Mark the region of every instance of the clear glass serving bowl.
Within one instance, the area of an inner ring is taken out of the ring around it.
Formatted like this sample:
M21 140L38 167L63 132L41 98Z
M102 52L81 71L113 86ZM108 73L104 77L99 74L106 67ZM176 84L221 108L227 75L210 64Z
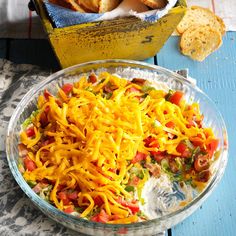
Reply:
M83 233L91 235L117 235L122 234L139 236L152 235L161 232L179 223L196 210L212 192L219 182L224 172L227 161L227 149L224 144L227 140L227 134L225 124L220 113L213 102L195 85L185 78L173 72L161 67L140 62L123 60L107 60L103 61L96 61L73 66L53 74L29 90L18 105L13 114L9 123L7 134L6 148L8 161L11 171L17 182L22 189L39 209L45 214L61 224L74 230ZM104 71L117 74L125 78L131 79L135 77L153 80L159 82L163 85L167 85L170 89L183 91L185 94L185 98L188 102L197 101L200 105L201 111L204 115L204 125L212 128L216 136L220 140L219 145L220 155L214 167L213 175L206 188L187 205L175 211L159 217L155 219L137 223L116 225L112 224L105 224L93 222L67 214L59 210L42 199L33 191L23 178L18 169L18 153L19 133L21 129L21 125L26 118L36 109L37 98L39 94L47 88L51 92L56 94L57 88L56 84L60 86L65 83L77 81L81 75L93 72L97 73Z

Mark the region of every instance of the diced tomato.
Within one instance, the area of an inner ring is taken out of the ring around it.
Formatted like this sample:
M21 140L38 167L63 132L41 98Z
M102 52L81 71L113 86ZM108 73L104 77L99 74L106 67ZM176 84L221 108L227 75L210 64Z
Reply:
M29 157L30 156L26 156L23 160L25 168L29 171L34 171L32 170L36 169L37 166L36 165Z
M95 74L91 74L90 76L89 74L88 82L94 83L93 84L97 82L97 78Z
M170 102L176 105L180 105L179 104L184 94L182 93L184 92L179 91L175 91L177 92L173 93L169 99Z
M187 145L182 142L180 142L177 147L176 150L180 153L182 154L187 148Z
M90 220L94 222L99 222L98 215L94 215L93 218L92 216Z
M160 163L162 159L166 158L165 157L165 154L162 152L156 154L154 154L153 157L158 163Z
M67 207L65 210L64 208L64 212L69 214L73 212L74 212L74 206L71 206Z
M78 196L78 192L77 191L73 191L73 192L70 193L70 192L67 193L67 197L71 200L76 200Z
M44 96L47 101L51 95L52 97L52 95L46 88L44 91Z
M175 123L171 121L167 123L166 124L165 126L171 129L173 129L175 127Z
M146 159L147 155L143 153L139 152L137 152L135 157L132 159L131 163L134 164L141 161Z
M110 217L109 216L106 212L102 209L100 213L92 217L91 220L92 221L103 223L107 223L108 222Z
M207 149L210 156L211 158L212 156L216 150L218 146L219 142L219 140L217 139L212 139L210 143L207 145Z
M49 112L50 108L50 106L46 106L44 112L47 114Z
M31 128L26 129L26 133L27 137L31 137L35 136L35 134L34 127L29 127Z
M168 111L164 110L163 114L168 114Z
M66 192L62 191L63 192L59 192L58 195L59 199L62 200L64 205L68 205L70 202L70 201L68 197Z
M194 169L198 172L208 169L210 166L209 159L208 155L202 155L200 154L196 159L194 162Z
M135 201L130 202L126 201L123 199L119 197L117 201L119 203L123 206L129 208L134 215L135 213L139 212L140 209L139 208L138 202L134 200Z
M158 142L157 142L156 138L150 136L148 137L144 140L146 148L147 147L153 147L156 148L154 147L159 148L160 147Z
M101 197L99 196L98 196L93 199L95 204L96 205L100 207L103 205L103 201Z
M178 152L182 155L180 156L185 158L190 156L191 154L191 153L186 144L182 142L180 142L176 148L177 152Z
M69 83L65 84L60 88L64 91L64 93L68 95L72 90L73 89L73 85Z
M136 176L133 176L129 183L131 186L137 186L139 184L140 180L140 178Z
M146 147L157 148L161 147L160 146L156 139L156 138L150 136L148 137L144 140L145 144ZM161 153L160 151L150 151L151 155L157 155Z

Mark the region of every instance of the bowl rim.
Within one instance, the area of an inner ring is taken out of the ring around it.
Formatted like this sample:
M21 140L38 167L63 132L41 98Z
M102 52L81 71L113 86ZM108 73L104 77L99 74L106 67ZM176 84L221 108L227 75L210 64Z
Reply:
M58 209L38 196L31 188L24 179L17 166L16 163L11 161L12 151L11 141L10 138L12 134L11 128L19 113L26 103L27 103L26 98L33 96L36 91L38 91L47 84L53 81L55 77L57 77L61 75L89 65L113 63L123 63L129 65L143 66L149 70L163 73L168 76L173 76L182 83L192 87L206 97L215 110L222 125L225 137L224 138L227 143L228 139L226 126L222 116L215 104L199 87L186 78L170 70L160 66L149 64L149 63L131 60L113 59L107 60L99 60L82 63L58 71L52 74L31 88L23 97L15 109L12 115L8 125L6 137L6 149L8 164L15 180L23 191L33 202L41 210L52 211L53 215L58 215L65 220L73 221L69 223L79 224L83 223L93 228L109 229L120 228L135 229L141 227L147 227L150 225L157 224L168 219L176 217L180 214L193 208L196 203L200 202L202 203L208 196L211 193L210 190L214 189L220 181L224 173L228 159L228 147L223 147L221 154L222 163L221 168L218 169L211 181L203 191L188 204L175 211L156 218L155 219L128 224L105 224L97 222L94 222L68 214Z

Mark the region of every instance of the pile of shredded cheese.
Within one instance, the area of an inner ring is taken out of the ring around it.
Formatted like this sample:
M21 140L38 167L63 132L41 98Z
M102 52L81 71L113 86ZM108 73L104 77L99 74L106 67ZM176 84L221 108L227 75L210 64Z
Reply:
M159 90L151 89L145 97L141 86L130 82L125 79L103 72L98 76L98 83L93 84L84 77L74 84L70 97L59 88L58 97L50 96L46 99L42 94L38 99L38 113L32 120L35 134L34 138L27 137L26 132L21 131L21 141L30 150L28 154L31 160L35 162L37 168L32 171L25 170L24 177L27 181L41 181L45 179L55 184L50 194L50 200L60 211L65 209L63 201L59 200L57 193L60 186L64 186L68 189L74 189L79 187L80 191L78 195L78 205L85 208L80 217L87 217L95 206L94 198L98 196L105 202L102 207L108 215L117 214L122 220L115 220L110 223L129 223L137 221L137 215L130 215L130 210L117 202L118 197L122 197L131 201L135 197L124 189L129 181L129 170L133 165L131 161L138 151L149 155L149 151L165 151L169 154L180 156L176 149L177 145L183 140L190 139L200 134L203 138L207 139L203 128L195 127L186 127L192 117L201 119L201 115L197 104L192 104L187 110L185 104L178 106L165 100L166 92ZM159 147L146 147L143 140L151 135L158 140ZM47 109L49 124L45 127L41 127L40 118ZM114 88L109 100L104 94L103 87L108 84ZM45 137L52 138L52 142L41 145ZM164 126L171 121L175 123L174 129ZM176 139L169 139L169 134L175 135Z

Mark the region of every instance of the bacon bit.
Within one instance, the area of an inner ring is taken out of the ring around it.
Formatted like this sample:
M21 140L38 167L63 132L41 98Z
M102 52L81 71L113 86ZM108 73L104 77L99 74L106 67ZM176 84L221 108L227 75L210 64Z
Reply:
M94 83L93 84L97 82L97 76L94 74L90 74L88 80L88 82Z
M48 101L50 96L52 96L52 95L46 88L44 91L44 96L47 101Z
M62 100L61 102L58 98L56 101L56 102L59 107L62 107L63 105Z
M169 164L170 168L173 173L177 173L179 170L179 169L175 161L176 160L169 160Z
M156 164L148 163L144 166L152 173L152 177L153 175L154 177L159 178L161 174L161 168L158 164L154 163Z
M137 78L133 78L131 81L131 82L142 86L143 85L145 84L146 80L145 79Z
M35 134L34 127L31 127L26 129L26 133L27 137L31 137L35 136Z
M42 112L40 118L40 123L43 129L44 128L48 125L49 122L48 119L46 112Z
M29 151L25 145L21 143L19 144L18 145L19 155L20 157L24 157L27 156L27 155Z
M210 179L211 173L209 170L204 170L198 174L196 178L197 181L202 182L206 182Z
M194 162L194 169L198 172L208 169L210 167L209 156L208 154L206 155L199 154L195 161Z
M140 92L140 90L134 87L130 87L132 88L128 88L126 91L129 93L136 92Z
M39 183L35 185L32 189L35 193L39 193L42 189L41 184Z

